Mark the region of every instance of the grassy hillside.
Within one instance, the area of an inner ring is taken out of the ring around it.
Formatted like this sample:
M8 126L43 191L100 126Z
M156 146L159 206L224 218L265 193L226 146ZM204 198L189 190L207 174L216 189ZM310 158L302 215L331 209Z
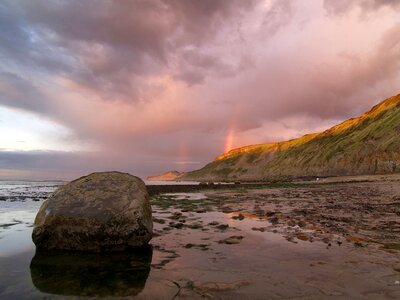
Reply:
M218 157L202 169L187 173L181 179L186 180L260 180L287 177L324 176L374 174L380 174L400 172L400 94L384 101L362 115L348 120L321 133L310 134L297 139L283 142L248 146L232 150Z

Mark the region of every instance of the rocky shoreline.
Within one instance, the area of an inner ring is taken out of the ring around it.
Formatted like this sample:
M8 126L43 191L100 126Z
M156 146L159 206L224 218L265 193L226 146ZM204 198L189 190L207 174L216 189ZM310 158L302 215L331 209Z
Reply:
M162 199L154 203L161 205L169 205L189 211L211 211L216 210L232 214L232 218L242 220L248 218L265 220L265 225L251 229L255 231L280 233L285 236L288 241L296 243L298 240L311 242L320 241L330 246L334 244L340 245L345 242L353 243L355 247L375 246L389 251L400 249L400 188L397 181L386 181L366 182L334 182L323 184L309 184L299 183L275 185L259 185L255 184L224 186L215 185L209 186L155 186L149 187L149 191L154 195L164 192L176 193L203 192L207 199L189 202L189 207L180 207L185 202L170 199L162 194L154 199ZM174 228L181 226L173 224ZM182 227L187 226L183 222Z
M0 271L4 276L0 278L0 298L20 299L29 296L39 298L49 293L63 295L85 296L99 294L109 297L136 296L140 299L200 299L207 298L230 299L273 299L292 298L315 299L335 297L339 298L394 299L400 297L400 250L399 246L400 180L396 176L378 177L328 178L315 182L221 185L172 186L148 187L153 194L150 200L152 208L154 229L149 251L136 258L128 256L116 265L109 253L105 254L78 255L76 261L70 253L56 252L52 257L35 255L33 245L29 248L34 216L42 201L2 201L0 236L5 257L0 258ZM96 276L83 288L78 284L88 276L76 268L67 268L70 260L99 271L105 276ZM53 262L52 258L66 262L66 268L48 268ZM12 253L26 247L31 251L14 257ZM28 273L23 276L12 271L18 268ZM133 266L138 277L130 277ZM34 190L25 192L27 196L35 194ZM20 239L22 234L30 240Z

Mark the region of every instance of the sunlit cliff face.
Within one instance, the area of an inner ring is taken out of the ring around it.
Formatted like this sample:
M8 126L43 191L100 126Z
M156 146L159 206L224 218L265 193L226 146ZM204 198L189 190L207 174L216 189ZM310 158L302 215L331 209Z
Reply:
M350 1L318 0L305 4L300 0L233 1L215 0L193 1L183 0L85 1L50 2L43 0L33 2L5 0L0 5L0 132L0 177L7 177L7 170L14 170L13 174L43 177L65 175L70 178L91 171L116 169L144 176L171 170L185 171L198 168L216 156L239 146L291 139L310 132L322 131L334 124L366 110L378 101L398 93L400 50L399 2L370 0Z

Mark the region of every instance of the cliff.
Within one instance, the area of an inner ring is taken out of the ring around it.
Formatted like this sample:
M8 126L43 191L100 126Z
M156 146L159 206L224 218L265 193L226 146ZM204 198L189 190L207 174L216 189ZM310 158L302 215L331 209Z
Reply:
M146 178L147 180L152 181L174 181L184 174L177 171L169 171L160 175L150 176Z
M386 100L375 106L369 111L357 117L350 119L323 132L310 134L299 138L283 142L254 145L247 146L235 149L221 155L201 169L187 173L180 178L184 180L217 181L234 181L241 180L245 181L314 176L316 177L349 175L382 174L400 172L400 94Z

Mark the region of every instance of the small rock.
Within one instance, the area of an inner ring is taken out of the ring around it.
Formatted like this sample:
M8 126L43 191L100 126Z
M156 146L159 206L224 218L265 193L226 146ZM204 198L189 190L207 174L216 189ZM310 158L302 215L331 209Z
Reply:
M187 225L188 228L193 229L198 229L202 228L202 225L197 223L193 223L195 224L191 224Z
M274 217L269 220L273 225L275 225L279 223L279 218L275 217Z
M229 228L229 225L227 224L221 224L215 227L218 229L224 231Z
M296 234L296 238L303 241L307 241L309 240L309 236L306 234L302 232L300 232Z
M297 225L302 228L306 227L307 223L306 222L301 220L302 221L299 221Z
M250 229L254 230L252 231L258 231L263 232L267 229L264 227L259 227L261 228L254 227Z
M240 221L243 220L245 218L243 214L240 213L239 215L231 217L233 218L231 219L240 220Z
M230 237L219 241L218 243L229 244L239 244L244 237L242 236L232 236Z
M182 229L184 225L183 223L174 223L176 224L171 224L170 226L177 229Z
M400 272L400 264L396 264L393 266L393 270L398 271L396 272Z
M330 242L330 239L328 237L324 237L323 239L322 237L322 242L326 243L327 244L331 243Z

